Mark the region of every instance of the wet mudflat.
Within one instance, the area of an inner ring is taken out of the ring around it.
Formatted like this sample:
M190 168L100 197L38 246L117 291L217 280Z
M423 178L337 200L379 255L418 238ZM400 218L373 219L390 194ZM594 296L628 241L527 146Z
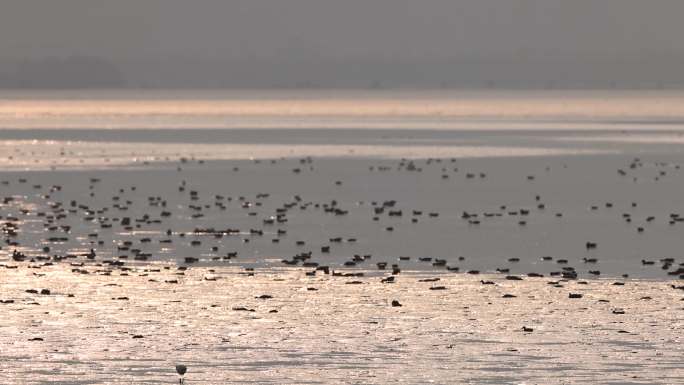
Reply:
M684 260L681 253L684 216L681 96L585 95L581 92L568 99L561 95L518 99L439 97L331 100L316 97L243 100L244 96L175 101L104 96L89 102L61 95L43 100L7 99L0 110L0 230L0 384L62 384L177 383L176 364L187 365L186 383L356 383L669 384L684 382L682 355Z
M588 383L678 383L684 380L684 368L681 364L684 292L674 281L638 281L594 280L584 281L532 278L514 282L495 275L442 275L402 272L391 283L381 277L308 276L298 268L247 271L231 267L178 269L174 264L133 265L128 269L109 268L92 262L76 268L65 263L39 267L32 263L7 263L17 269L0 268L3 322L0 328L0 370L5 384L72 384L173 383L176 379L174 365L180 361L188 366L187 382L210 384L239 383L420 383Z
M46 384L175 383L175 364L188 365L187 383L443 383L612 384L677 383L684 380L684 367L681 362L684 301L681 253L681 178L678 154L655 153L637 157L625 154L570 155L473 158L284 158L245 160L204 160L189 156L163 162L5 172L1 174L3 243L0 253L0 374L8 384Z

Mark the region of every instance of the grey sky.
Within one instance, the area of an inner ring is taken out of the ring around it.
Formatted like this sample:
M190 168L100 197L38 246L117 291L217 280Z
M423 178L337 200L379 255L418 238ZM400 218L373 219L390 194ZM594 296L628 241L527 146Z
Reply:
M481 85L490 83L508 85L548 84L561 85L666 83L684 84L684 21L684 0L236 0L2 0L0 7L0 71L8 69L18 61L75 55L100 57L116 65L130 84L181 86L283 86L308 85L336 86L380 84L391 85Z

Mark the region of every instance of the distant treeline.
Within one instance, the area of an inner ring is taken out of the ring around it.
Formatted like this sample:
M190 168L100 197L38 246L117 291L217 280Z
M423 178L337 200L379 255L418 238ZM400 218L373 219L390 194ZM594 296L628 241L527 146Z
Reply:
M200 57L168 57L163 60L128 62L94 56L73 55L64 57L53 57L0 60L0 89L80 89L111 88L192 89L267 88L272 89L316 89L339 88L368 89L417 88L438 89L593 89L654 89L669 88L684 89L684 75L671 75L673 63L658 66L647 58L639 58L616 65L610 61L597 63L577 63L570 60L540 60L523 58L514 63L498 62L484 58L445 63L424 58L408 61L374 60L350 57L345 60L314 58L304 55L294 58L266 59L254 57L225 61ZM643 68L652 69L646 73Z
M55 88L59 89L72 88L117 88L125 86L125 81L123 76L116 66L100 58L85 56L71 56L66 58L51 57L38 60L34 59L27 59L20 62L13 63L0 68L0 88L24 88L47 89Z

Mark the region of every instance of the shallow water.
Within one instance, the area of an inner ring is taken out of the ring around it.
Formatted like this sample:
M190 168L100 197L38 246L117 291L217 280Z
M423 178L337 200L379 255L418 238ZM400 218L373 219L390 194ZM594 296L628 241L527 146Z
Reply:
M173 260L181 262L187 257L199 257L204 264L237 264L243 266L281 266L281 260L303 252L313 252L313 260L339 268L356 254L374 256L359 268L380 262L399 263L403 268L441 270L417 259L421 257L442 258L464 270L492 271L508 267L513 274L548 273L564 268L555 261L565 258L583 277L591 270L610 276L625 274L645 278L668 278L660 263L644 267L640 261L674 257L673 271L680 262L680 222L670 224L670 214L683 205L681 172L671 164L655 165L644 159L644 166L630 172L630 176L619 176L617 169L628 169L630 158L622 155L464 159L412 163L423 171L398 169L399 161L389 159L331 159L260 161L215 161L141 165L137 168L92 171L80 170L5 174L2 179L10 183L0 188L4 196L15 196L15 200L3 206L3 217L17 217L19 248L33 255L81 253L95 247L100 258L134 257L130 252L116 250L125 240L151 256L149 260ZM69 212L52 226L70 226L70 232L45 229L43 213L53 212L52 203L61 201ZM240 233L218 237L192 233L197 228L234 229ZM287 223L264 224L264 220L277 216L277 209L291 203L296 204L286 212ZM336 215L323 209L334 200L347 215ZM127 231L118 221L127 216L137 226ZM374 210L390 199L397 203L377 215ZM462 217L464 212L479 214L477 226ZM239 257L223 262L214 261L232 251ZM159 196L166 204L165 208L147 199ZM586 250L586 241L598 242L597 250ZM53 236L70 238L67 242L49 242ZM597 264L582 263L584 258L598 258ZM264 235L250 235L250 229L262 229ZM402 210L402 216L389 216L391 210ZM330 238L342 237L342 243L331 243ZM630 213L633 222L626 223L624 213ZM330 246L330 253L321 252L322 246ZM410 256L410 261L399 261L399 256ZM61 191L50 191L53 185L61 186ZM542 261L541 256L551 256L553 261ZM287 234L277 235L277 229L286 230ZM41 251L46 245L51 249L48 254ZM508 258L520 258L519 262L509 262ZM195 200L190 194L191 189L197 192ZM69 205L72 200L84 208ZM2 251L7 259L10 247ZM186 181L184 192L178 189ZM100 178L92 184L89 178Z
M506 268L512 273L550 273L563 268L554 261L565 258L582 275L599 270L601 275L664 278L680 264L680 222L671 219L684 205L679 193L684 185L678 165L684 162L679 122L684 115L684 96L674 92L617 93L613 92L406 92L249 92L241 93L116 93L7 93L0 104L0 140L2 176L9 184L0 188L3 194L17 198L2 208L2 216L18 216L20 249L35 254L48 245L53 253L80 253L93 247L102 258L116 258L122 241L132 241L153 260L181 260L193 256L210 265L230 251L239 255L229 262L243 266L280 266L281 260L309 250L318 262L339 267L355 255L373 255L373 262L396 263L401 255L412 257L399 265L412 269L443 270L417 258L444 258L451 267L489 271ZM68 242L50 242L39 213L49 211L53 202L69 203L72 199L100 214L94 215L80 209L56 222L72 227ZM287 214L288 223L264 225L280 206L294 202L295 195L302 199ZM115 223L123 216L136 218L145 214L161 223L137 223L140 227L128 232ZM209 228L241 230L239 234L221 238L179 234ZM334 201L349 214L333 216L319 206ZM665 271L659 264L643 266L641 259L657 261L664 258L676 258ZM376 215L373 211L387 201L396 201L396 206ZM216 204L216 194L232 199L222 211ZM161 197L168 207L150 206L148 197ZM463 213L478 214L478 226L463 218ZM584 248L587 241L600 243L596 251ZM249 235L250 229L263 229L264 236ZM582 258L598 258L597 264L583 263ZM402 216L388 216L390 210L402 210ZM339 237L346 241L331 245L329 239ZM187 194L191 189L198 192L197 201ZM276 236L276 229L287 229L287 235ZM184 180L187 184L184 193L177 190ZM90 184L91 177L101 178L101 183ZM330 253L321 253L322 246L331 246ZM191 240L201 240L201 245L191 246ZM63 190L49 192L54 184ZM12 248L2 250L5 259ZM172 237L172 243L158 243Z
M684 213L683 172L684 94L673 92L453 92L439 91L363 92L349 91L265 92L10 92L0 95L0 220L6 242L0 250L0 384L176 384L175 363L188 364L188 384L261 383L319 383L626 384L671 384L684 382L682 355L681 226ZM564 268L576 271L578 279L558 277ZM317 263L338 274L313 273ZM27 292L49 288L50 294ZM298 264L284 269L283 260Z

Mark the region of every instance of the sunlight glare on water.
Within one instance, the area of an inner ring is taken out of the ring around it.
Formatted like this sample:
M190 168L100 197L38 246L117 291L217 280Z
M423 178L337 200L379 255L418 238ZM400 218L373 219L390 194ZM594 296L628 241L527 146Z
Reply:
M150 91L28 92L15 92L0 94L0 127L11 128L283 128L436 128L441 129L464 128L474 124L479 129L499 129L508 127L501 122L553 122L557 124L571 122L684 122L684 93L672 91L407 91ZM543 130L549 127L533 125Z

